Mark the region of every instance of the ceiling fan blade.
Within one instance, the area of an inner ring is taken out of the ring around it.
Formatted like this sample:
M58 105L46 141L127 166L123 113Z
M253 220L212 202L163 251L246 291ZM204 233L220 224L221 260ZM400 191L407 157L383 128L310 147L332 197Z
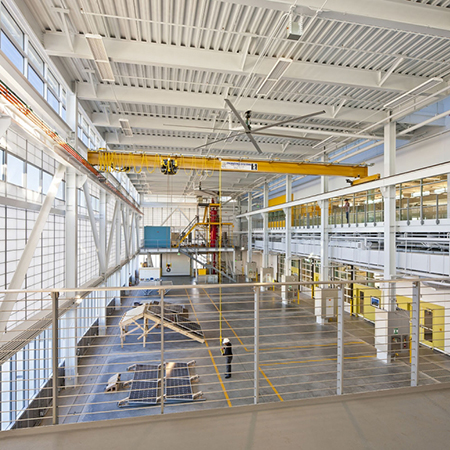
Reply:
M249 139L252 143L259 154L261 154L263 153L261 149L256 141L253 137L250 131L246 133Z
M237 133L227 137L218 139L199 146L193 148L192 150L194 150L204 148L214 144L217 143L225 141L229 139L232 139L239 136L246 134L246 132L240 132L238 133Z
M257 132L252 132L255 134L265 136L275 137L291 139L302 140L312 141L316 142L321 141L324 139L318 138L303 137L285 134L271 133L262 131L262 132L255 131Z
M263 153L261 149L256 141L251 134L251 131L247 124L241 117L229 99L225 99L226 104L228 105L240 123L244 128L249 139L251 141L258 153L262 154Z
M287 120L264 126L248 131L247 132L248 128L231 103L227 98L225 101L230 107L237 116L246 131L240 132L224 138L218 139L202 145L193 148L192 150L195 150L207 147L216 143L223 142L229 139L232 139L236 137L246 134L251 141L252 139L251 133L257 133L260 131L274 127L279 125L296 121L306 118L316 116L324 113L324 111L317 112ZM257 143L252 141L253 145L256 143L255 149L256 147L258 151L261 154L262 152ZM308 139L306 138L300 138L296 137L296 139Z
M253 130L251 131L256 133L259 131L266 129L293 122L307 118L316 116L322 114L326 113L323 109L322 111L305 115L296 117L291 119L289 119L272 124L260 127Z
M236 117L237 119L243 127L246 132L249 132L250 130L248 126L244 120L242 118L229 99L225 99L225 102L229 107Z

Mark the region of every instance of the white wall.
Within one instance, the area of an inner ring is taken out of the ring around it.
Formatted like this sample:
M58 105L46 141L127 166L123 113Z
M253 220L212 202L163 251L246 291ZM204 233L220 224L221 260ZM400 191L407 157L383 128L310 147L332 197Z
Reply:
M190 258L182 254L178 255L176 254L162 254L162 276L190 276L190 266L191 262ZM167 262L171 264L171 271L169 272L166 271L166 266Z

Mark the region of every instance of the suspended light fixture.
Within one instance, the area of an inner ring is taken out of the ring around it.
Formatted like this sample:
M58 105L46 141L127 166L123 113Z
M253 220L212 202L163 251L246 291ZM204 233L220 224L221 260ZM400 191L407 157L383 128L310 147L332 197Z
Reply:
M292 59L279 58L269 73L260 85L257 90L256 95L266 96L271 92L275 85L284 74L292 63Z
M104 45L102 36L98 35L90 34L86 34L86 39L92 53L94 60L96 66L102 81L115 82L114 74Z

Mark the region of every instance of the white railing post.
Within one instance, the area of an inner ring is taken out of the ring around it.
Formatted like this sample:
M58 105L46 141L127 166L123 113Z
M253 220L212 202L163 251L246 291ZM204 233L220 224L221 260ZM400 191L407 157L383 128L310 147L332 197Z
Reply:
M260 287L255 285L254 290L255 294L254 295L254 404L258 404L259 400L259 355L259 333L260 317L259 313L260 293Z
M419 362L419 351L420 329L420 282L413 282L412 309L412 321L411 360L411 386L418 386Z
M161 337L161 391L161 414L164 414L164 400L165 378L165 374L164 351L164 289L160 289L160 307L161 321L160 325Z
M337 395L343 394L344 356L344 290L344 285L340 285L338 291L338 297L337 320Z
M59 351L58 339L59 335L58 328L58 306L59 292L51 292L52 304L52 368L53 372L52 379L52 424L55 425L59 423L58 406L58 362L59 358L58 355Z

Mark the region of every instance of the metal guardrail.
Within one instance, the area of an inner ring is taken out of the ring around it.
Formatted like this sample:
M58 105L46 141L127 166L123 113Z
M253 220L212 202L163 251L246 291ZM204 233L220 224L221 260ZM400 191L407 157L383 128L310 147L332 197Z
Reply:
M5 429L133 416L252 404L366 391L441 382L450 379L449 357L450 351L450 279L441 279L384 281L360 280L292 283L241 283L230 285L174 285L169 292L154 292L144 285L122 288L99 288L87 290L20 291L19 300L26 292L28 299L11 304L9 323L16 326L0 337L1 379L1 428ZM154 386L155 402L148 402L149 392L141 365L164 368ZM231 378L226 378L229 360L221 353L223 337L231 341L233 353ZM184 366L189 362L190 395L186 394L188 378L176 376L177 363ZM141 304L153 305L150 319L136 313ZM118 406L128 397L134 399L128 407ZM205 339L192 340L192 333L201 333Z

